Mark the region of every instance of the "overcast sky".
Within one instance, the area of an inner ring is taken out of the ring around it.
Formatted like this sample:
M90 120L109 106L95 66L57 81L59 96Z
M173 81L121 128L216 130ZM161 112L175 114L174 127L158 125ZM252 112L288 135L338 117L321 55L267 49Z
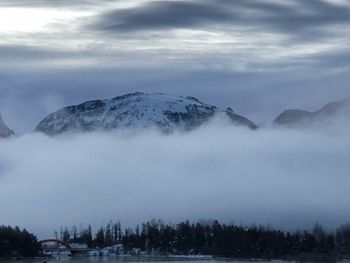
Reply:
M63 106L97 98L107 98L135 91L156 92L195 96L207 103L228 107L258 123L271 121L285 108L317 109L327 102L350 96L349 80L350 50L350 0L234 0L197 0L169 1L131 0L1 0L0 5L0 110L9 126L19 133L31 131L46 114Z

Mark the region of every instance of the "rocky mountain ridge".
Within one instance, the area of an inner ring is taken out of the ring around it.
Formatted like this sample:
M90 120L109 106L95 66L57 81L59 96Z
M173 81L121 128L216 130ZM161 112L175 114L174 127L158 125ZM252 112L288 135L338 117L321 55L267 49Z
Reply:
M286 110L279 115L273 122L276 125L284 126L294 128L302 128L307 127L328 125L333 124L336 122L343 124L348 123L350 124L350 98L349 98L338 101L335 101L327 104L319 110L313 112L297 109Z
M6 138L14 135L14 132L10 129L8 127L5 123L2 117L1 112L0 114L0 138Z

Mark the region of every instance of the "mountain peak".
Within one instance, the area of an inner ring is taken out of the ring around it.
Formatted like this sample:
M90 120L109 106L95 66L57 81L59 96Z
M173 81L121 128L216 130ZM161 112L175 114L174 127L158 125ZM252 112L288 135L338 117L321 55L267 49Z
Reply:
M208 121L217 114L222 114L229 118L234 124L247 126L252 129L258 128L254 123L230 110L224 110L202 102L196 98L192 97L174 96L161 93L147 93L137 92L115 97L111 99L87 101L78 105L69 106L50 114L43 120L37 126L36 130L51 135L77 131L81 132L103 130L112 130L129 128L138 129L156 127L163 131L168 132L175 130L181 130L186 131L191 130L199 126Z
M9 137L15 134L14 133L14 132L8 128L3 119L1 113L0 114L0 138L4 138Z

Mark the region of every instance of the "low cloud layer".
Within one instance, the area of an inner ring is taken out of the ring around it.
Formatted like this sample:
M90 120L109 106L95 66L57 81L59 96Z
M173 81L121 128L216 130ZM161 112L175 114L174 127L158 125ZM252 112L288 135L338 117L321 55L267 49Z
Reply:
M309 228L316 220L330 228L350 220L348 206L348 192L350 181L348 174L350 159L349 154L350 142L346 133L338 133L336 137L327 133L319 134L312 131L298 131L271 129L263 129L255 132L230 126L215 120L212 124L189 133L164 136L152 131L133 134L90 134L52 138L39 134L31 134L5 141L0 141L0 205L2 209L1 224L18 224L38 233L40 237L49 237L60 225L85 224L99 225L111 220L121 220L125 226L131 226L156 217L170 222L187 219L218 219L226 222L271 224L284 229Z

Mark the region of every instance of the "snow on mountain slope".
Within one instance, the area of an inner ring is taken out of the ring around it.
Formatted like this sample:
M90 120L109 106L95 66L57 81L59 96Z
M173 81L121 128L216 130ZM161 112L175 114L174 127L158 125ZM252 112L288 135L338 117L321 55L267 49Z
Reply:
M252 129L258 128L253 122L241 116L236 114L229 108L225 110L204 103L192 97L178 97L159 93L151 94L139 92L116 97L112 99L88 101L81 104L67 107L49 115L40 122L35 130L50 135L60 134L66 132L74 132L123 129L129 128L140 129L156 127L165 132L170 132L174 130L180 130L187 131L195 128L208 121L217 114L221 114L228 117L234 124L247 126Z
M14 135L14 132L7 127L2 118L1 113L0 116L0 138L6 138L11 136Z

